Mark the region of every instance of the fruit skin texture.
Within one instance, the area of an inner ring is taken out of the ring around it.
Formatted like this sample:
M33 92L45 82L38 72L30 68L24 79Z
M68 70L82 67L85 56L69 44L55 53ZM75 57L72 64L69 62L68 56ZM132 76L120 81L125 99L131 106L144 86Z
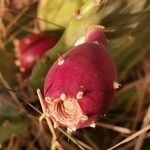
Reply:
M107 47L107 40L103 31L104 31L104 27L99 25L93 25L91 26L90 26L85 36L86 42L92 42L96 41L97 43L102 44L106 47Z
M66 53L62 57L63 63L59 63L60 59L52 66L47 75L45 81L44 85L44 89L45 105L50 116L54 123L54 127L61 126L66 127L70 131L74 131L79 128L90 126L97 119L105 113L112 100L114 93L113 83L114 83L116 76L116 69L111 57L106 48L104 44L98 39L98 40L90 38L90 40L71 49Z
M23 76L25 77L29 75L31 73L32 69L33 66L39 57L41 57L44 53L50 49L58 42L59 39L60 38L55 35L44 33L41 33L37 34L31 34L25 37L19 41L18 41L16 45L17 59L17 65L19 66L20 70L21 71Z

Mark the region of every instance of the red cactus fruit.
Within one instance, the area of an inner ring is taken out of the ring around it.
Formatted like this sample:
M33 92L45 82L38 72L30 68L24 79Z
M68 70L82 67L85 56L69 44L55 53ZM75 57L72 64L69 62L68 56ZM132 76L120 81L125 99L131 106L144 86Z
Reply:
M54 123L54 127L61 126L66 127L68 131L75 131L76 129L85 127L89 126L93 126L96 119L101 116L105 113L112 100L114 93L114 83L116 76L116 70L113 62L111 57L107 51L106 47L100 41L100 36L98 39L90 40L71 49L60 58L58 60L51 68L48 73L45 80L44 87L44 94L45 106L50 117ZM98 30L95 28L101 34L102 30ZM92 29L94 32L96 31Z
M37 34L32 34L27 36L16 43L15 42L16 47L16 51L17 59L16 63L19 67L21 72L22 72L23 76L28 76L31 72L33 66L39 57L40 57L47 51L55 45L59 39L56 35L48 34L44 33L41 33Z
M85 38L86 42L90 42L94 41L99 43L102 44L107 47L107 40L103 31L105 28L102 26L94 25L90 27L87 32Z
M103 31L105 28L103 26L97 25L94 25L90 26L86 34L75 42L74 46L77 46L86 42L95 42L99 43L104 46L107 47L107 40Z

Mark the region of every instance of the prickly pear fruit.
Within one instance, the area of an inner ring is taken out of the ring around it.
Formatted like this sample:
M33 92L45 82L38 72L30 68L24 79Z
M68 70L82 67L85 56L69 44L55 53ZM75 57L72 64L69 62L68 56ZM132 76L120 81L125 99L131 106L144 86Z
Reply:
M48 34L44 33L41 33L37 34L32 34L25 37L19 41L18 39L15 43L16 49L17 60L16 63L19 67L24 77L28 76L31 72L33 66L37 60L38 59L47 51L55 45L59 39L56 35Z
M88 0L90 1L85 2L85 3L77 12L79 11L79 13L75 13L74 15L75 15L69 22L61 38L54 48L51 49L53 50L47 53L40 59L38 61L35 66L29 79L29 82L33 89L38 88L43 86L45 76L49 69L57 59L58 53L62 55L63 54L74 45L75 41L76 41L85 34L86 30L92 25L95 24L95 25L99 23L101 19L102 18L97 16L99 16L100 9L106 4L103 1L99 0ZM46 61L49 60L47 64L45 64L45 60ZM75 16L78 14L80 17Z
M86 42L94 42L94 41L104 45L106 48L107 46L107 40L103 31L105 28L103 26L97 25L93 25L90 27L89 28L86 34L85 38Z
M87 42L91 43L89 42L96 42L102 45L103 43L103 46L107 47L107 40L103 31L104 29L104 27L99 25L93 25L91 26L90 26L86 34L82 37L76 41L74 45L76 46L83 43Z
M115 66L112 59L110 55L107 51L106 44L101 44L99 35L97 40L97 37L93 40L86 41L86 39L84 43L72 48L59 58L57 62L52 66L47 75L45 80L44 87L44 94L45 106L50 116L54 123L54 127L61 126L66 127L68 131L75 131L76 129L94 125L94 122L101 116L105 113L112 100L114 93L114 89L113 85L116 77L116 71ZM98 30L95 28L100 35L103 30ZM93 39L91 36L87 39ZM95 30L91 31L95 33Z

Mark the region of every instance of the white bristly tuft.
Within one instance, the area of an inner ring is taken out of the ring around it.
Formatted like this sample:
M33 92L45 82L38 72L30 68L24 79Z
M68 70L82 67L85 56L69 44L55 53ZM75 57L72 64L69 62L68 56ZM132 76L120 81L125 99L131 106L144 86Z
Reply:
M96 126L95 122L94 124L93 122L90 126L90 127L95 128Z
M61 57L59 58L58 59L58 65L60 65L64 64L65 60Z
M122 85L114 81L113 85L114 89L120 89L118 88Z
M64 101L65 99L66 101L66 96L63 92L60 96L60 99Z
M83 91L79 91L76 96L76 99L82 99L83 97Z

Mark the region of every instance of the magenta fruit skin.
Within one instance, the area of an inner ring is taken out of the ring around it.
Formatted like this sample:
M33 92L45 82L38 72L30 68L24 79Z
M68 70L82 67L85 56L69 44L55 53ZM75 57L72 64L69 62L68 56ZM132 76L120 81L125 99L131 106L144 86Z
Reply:
M38 59L47 51L50 49L58 42L59 38L55 35L44 33L41 33L37 34L32 34L27 36L19 41L19 42L16 49L17 49L17 58L19 62L19 66L21 71L22 72L23 76L28 76L31 72L33 66L37 60Z
M76 128L81 128L86 127L91 125L95 120L104 115L113 98L114 92L113 84L116 78L116 69L113 61L105 46L98 40L94 39L84 43L78 46L74 47L64 54L61 59L65 61L61 65L57 62L51 67L46 77L44 85L44 97L50 97L52 101L60 97L62 93L71 98L76 98L77 92L82 91L84 96L78 100L78 103L81 108L83 114L89 118L84 121L82 120L75 125ZM45 100L45 105L48 110L48 104ZM66 125L59 123L59 125L67 127Z
M103 46L107 47L107 40L103 31L104 31L104 27L102 26L96 25L92 25L94 26L91 26L88 30L86 34L86 42L94 42L94 41L100 44L103 44Z

